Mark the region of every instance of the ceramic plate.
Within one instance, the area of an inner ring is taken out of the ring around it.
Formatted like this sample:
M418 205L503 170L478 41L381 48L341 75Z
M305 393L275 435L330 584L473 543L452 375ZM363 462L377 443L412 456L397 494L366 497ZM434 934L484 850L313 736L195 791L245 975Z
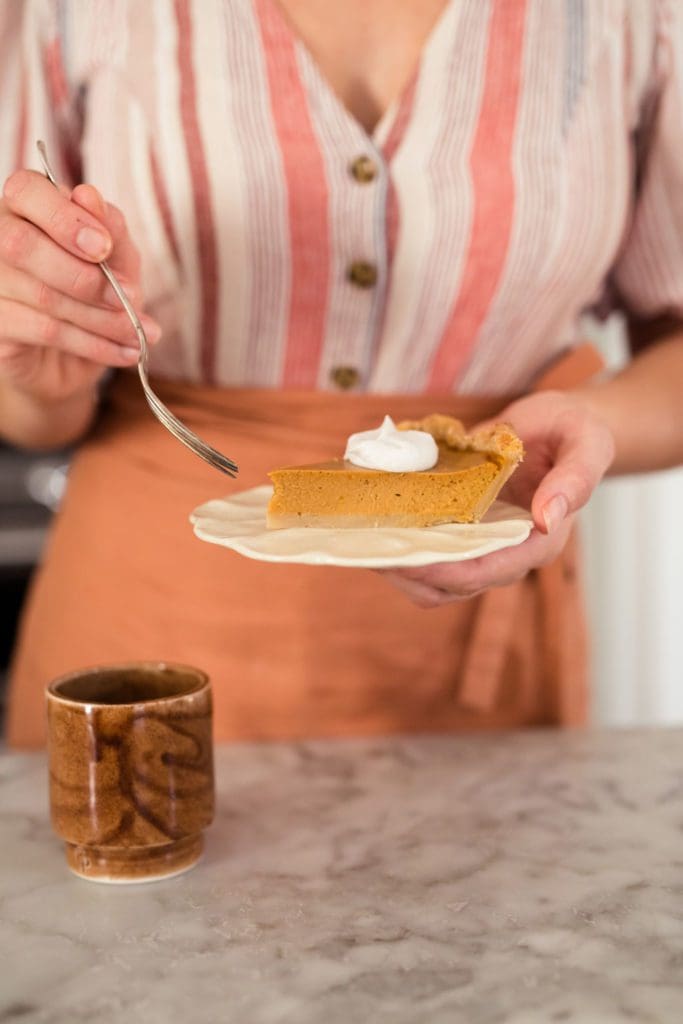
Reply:
M531 531L532 521L528 512L501 501L495 502L483 521L477 524L451 524L422 528L384 528L328 529L308 527L271 530L266 529L266 508L273 489L270 485L264 485L221 499L211 500L195 509L190 518L195 534L202 540L229 548L247 557L261 561L368 568L407 567L471 559L524 541Z

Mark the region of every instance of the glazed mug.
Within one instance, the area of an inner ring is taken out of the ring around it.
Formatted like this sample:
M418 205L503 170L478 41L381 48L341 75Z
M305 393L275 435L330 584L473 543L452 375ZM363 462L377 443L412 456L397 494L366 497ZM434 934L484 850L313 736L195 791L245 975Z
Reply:
M214 794L211 687L207 675L197 668L155 661L88 668L61 677L50 684L47 690L50 810L53 829L65 842L67 864L75 874L94 881L127 883L157 880L186 871L198 861L203 848L203 831L213 820Z

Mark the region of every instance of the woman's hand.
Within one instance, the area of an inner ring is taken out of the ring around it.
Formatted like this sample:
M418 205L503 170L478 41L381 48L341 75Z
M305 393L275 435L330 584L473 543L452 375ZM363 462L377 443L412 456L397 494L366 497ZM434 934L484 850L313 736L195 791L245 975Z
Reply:
M94 187L81 184L70 193L56 189L42 174L24 170L13 174L4 185L4 199L0 201L0 383L34 401L55 404L90 394L107 367L134 366L138 357L137 339L131 323L97 264L106 258L135 306L141 303L140 260L120 211L104 201ZM159 339L160 329L150 317L141 318L150 343Z
M506 408L497 419L510 423L525 444L525 459L512 476L502 495L507 500L531 510L535 527L524 544L461 563L444 563L413 569L384 570L383 575L421 607L433 607L473 596L492 587L506 585L524 577L530 570L548 563L560 553L568 538L575 513L586 503L613 460L615 447L612 433L606 423L571 392L541 392L520 399Z

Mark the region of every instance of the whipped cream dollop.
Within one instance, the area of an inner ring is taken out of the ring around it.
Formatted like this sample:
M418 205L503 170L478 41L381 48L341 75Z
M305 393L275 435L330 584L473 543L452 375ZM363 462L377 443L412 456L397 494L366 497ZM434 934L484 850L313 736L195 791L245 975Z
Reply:
M424 431L412 430L398 430L388 414L379 428L354 434L349 437L344 456L346 460L359 467L392 472L405 472L425 470L434 466L438 459L438 447L432 435Z

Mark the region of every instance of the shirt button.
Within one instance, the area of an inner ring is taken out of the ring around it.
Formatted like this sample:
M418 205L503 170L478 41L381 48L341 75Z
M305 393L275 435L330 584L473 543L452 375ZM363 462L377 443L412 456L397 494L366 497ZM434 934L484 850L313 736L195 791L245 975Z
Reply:
M374 180L377 174L377 165L371 158L365 155L361 155L351 162L349 169L353 178L359 183L368 183Z
M340 390L347 390L352 388L358 384L360 377L359 371L354 367L341 365L332 368L330 372L330 379Z
M353 261L348 268L348 277L351 282L362 288L371 288L376 284L377 278L377 269L375 265L366 261Z

